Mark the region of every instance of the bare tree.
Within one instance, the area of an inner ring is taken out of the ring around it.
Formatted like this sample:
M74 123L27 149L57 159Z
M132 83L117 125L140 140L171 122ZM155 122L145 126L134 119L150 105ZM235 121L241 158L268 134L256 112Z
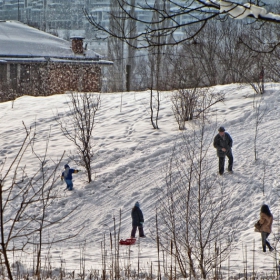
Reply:
M173 105L172 107L175 118L179 126L179 130L185 130L185 122L192 120L200 117L205 118L211 107L219 102L224 102L224 93L222 92L215 93L209 90L209 88L199 88L195 87L191 89L181 89L173 93L171 100Z
M172 266L175 271L180 271L183 277L187 277L202 278L206 279L211 271L215 273L215 280L219 272L219 268L221 264L228 256L230 252L230 246L232 242L232 224L230 212L231 190L225 190L222 181L218 182L218 178L212 173L212 158L209 154L209 148L212 147L213 131L208 129L206 124L209 120L208 104L203 98L200 102L201 110L200 117L196 122L193 130L182 134L182 138L175 145L166 168L165 174L165 184L159 199L157 211L157 221L161 221L158 225L158 231L161 249L171 255L173 261Z
M221 1L191 0L181 1L177 0L173 1L171 0L164 1L165 5L157 5L157 0L153 2L138 3L135 5L129 1L121 0L117 0L117 4L123 12L122 18L128 18L147 27L137 34L128 34L124 28L121 33L116 33L114 30L102 25L86 10L84 11L87 18L94 27L106 33L110 36L117 37L127 43L131 43L130 39L134 39L138 41L137 48L145 48L151 46L158 45L158 41L154 42L154 36L159 34L160 38L164 41L164 44L175 45L194 38L207 24L210 20L214 19L224 21L229 17L237 19L250 18L256 21L271 23L280 23L279 16L266 11L264 8L259 6L259 1L251 1L249 5L240 4L233 1ZM150 15L150 19L143 19L131 12L132 5L136 9ZM178 36L177 33L182 33L187 26L193 27L192 33L182 36ZM165 9L169 4L172 9ZM157 16L152 19L152 14L156 14ZM165 41L167 37L173 39ZM111 16L117 16L111 14Z
M166 48L166 42L169 38L168 36L164 37L160 36L160 31L154 34L152 39L154 42L153 46L149 48L149 54L150 72L151 70L150 79L150 83L149 87L150 91L150 101L151 121L153 128L157 129L159 128L158 123L160 107L160 90L166 87L163 85L167 83L164 80L163 75L164 55ZM165 28L166 22L159 22L159 15L153 11L151 24L153 28L160 30ZM155 2L155 7L158 9L163 9L166 11L170 11L170 5L168 2L164 2L157 0ZM156 90L154 94L154 89ZM156 112L154 115L154 111Z
M156 90L156 95L154 95L154 92L152 88L150 90L150 117L151 123L154 129L159 129L158 123L160 107L160 94L159 90ZM154 111L156 111L156 113L154 116ZM154 104L155 102L155 106Z
M41 259L43 246L49 245L49 242L44 242L48 233L47 229L53 226L57 226L67 218L72 212L71 210L65 215L56 218L54 214L50 220L48 215L52 204L58 197L57 182L60 176L56 173L63 155L56 162L51 160L48 164L47 159L48 144L46 147L44 155L40 155L35 152L34 141L36 134L29 129L25 128L26 135L17 153L13 159L7 160L0 165L0 229L1 237L0 252L3 257L7 275L10 280L14 279L13 278L12 270L10 260L12 257L11 251L14 255L17 251L24 252L30 251L34 245L38 248L36 257L35 270L36 277L40 278ZM26 171L26 158L34 157L33 167L34 173L31 174ZM59 238L59 236L51 236L52 244L64 240L74 237L77 233L72 232L67 238Z
M265 73L264 72L267 81L272 81L277 82L279 81L280 73L279 60L280 62L280 48L278 48L270 55L269 55L264 63ZM275 34L276 36L278 35L276 34Z
M162 249L171 255L174 260L172 264L174 270L179 270L183 277L207 278L210 272L219 268L221 262L225 260L230 252L230 245L232 241L229 203L230 201L230 191L225 191L222 184L219 183L216 176L212 176L210 167L212 160L208 155L208 151L212 144L212 140L211 133L207 132L202 120L199 128L186 136L175 146L169 163L166 170L166 182L157 211L159 224L159 233L160 245Z
M98 110L101 104L101 98L100 94L82 93L70 93L70 101L68 104L70 111L70 115L66 118L61 118L58 114L57 121L60 126L61 130L65 137L71 141L75 146L77 150L77 154L71 157L77 164L83 166L87 172L87 176L88 182L92 182L92 163L94 154L93 149L93 139L92 139L95 122L95 117Z
M44 242L46 234L46 230L52 226L61 224L70 215L76 210L78 206L76 206L65 215L53 220L49 219L48 214L49 209L51 208L53 203L59 196L59 190L56 188L57 184L57 180L59 180L60 176L58 173L58 169L62 160L64 156L65 152L61 155L59 160L55 165L54 167L48 165L48 147L50 138L51 128L46 143L45 150L44 154L38 154L34 145L34 141L31 141L31 145L32 151L38 163L38 166L40 171L40 175L36 176L35 182L30 181L30 185L40 184L40 188L38 191L38 195L40 199L37 205L38 209L36 215L37 215L35 221L37 228L35 236L33 233L33 239L28 242L35 246L36 246L36 263L35 274L39 280L41 277L41 273L42 265L41 261L42 255L42 250L44 246L57 243L63 241L76 237L82 229L81 227L78 231L72 233L66 237L59 238L59 236L53 237L51 235L51 240L48 242Z
M132 79L133 75L135 72L135 62L136 48L130 46L132 46L132 45L136 46L137 44L134 39L130 39L131 42L130 43L128 46L128 55L126 69L126 90L129 91L131 90ZM128 26L128 32L133 35L130 37L134 37L137 33L137 27L136 22L132 20L128 20L127 24ZM132 4L130 13L133 15L135 15L135 0L131 0L131 4Z
M151 81L152 76L154 80L153 84L155 89L159 85L160 90L182 89L200 87L208 87L218 84L233 83L241 83L250 81L256 83L259 79L262 65L266 66L268 72L269 68L269 64L272 64L272 60L268 61L268 55L262 54L257 55L250 50L239 41L239 37L248 33L248 36L261 36L256 31L254 35L254 30L246 30L246 26L235 22L214 22L212 21L192 40L175 47L160 46L155 46L149 53L149 59L141 60L138 69L139 76L143 82ZM192 28L189 26L185 33L191 33ZM160 58L160 67L157 67L158 63L157 59L158 55ZM148 88L152 88L149 84ZM155 79L158 78L158 83Z
M114 62L114 66L109 69L110 75L108 75L110 91L124 91L124 78L125 74L124 63L125 65L124 56L124 46L125 48L124 42L119 39L118 36L110 36L108 39L108 58ZM121 34L125 28L125 19L123 16L123 12L120 8L118 4L117 0L110 0L110 12L111 16L109 19L109 28L113 30L117 34Z
M258 158L257 146L258 140L259 127L264 117L267 113L268 109L266 108L262 108L262 102L264 97L262 96L258 98L257 95L256 97L257 91L254 95L253 100L253 107L255 115L255 126L254 145L254 159L257 160Z
M196 95L196 88L188 90L189 89L182 89L175 92L171 98L173 106L172 107L175 118L179 126L179 130L184 130L185 128L185 122L193 119L196 100L197 96Z
M133 80L132 86L128 85L128 89L155 89L166 90L184 88L178 86L188 80L187 88L192 87L189 83L193 76L199 77L196 73L200 73L198 86L209 86L220 84L243 82L245 76L255 82L264 66L266 73L266 79L279 80L278 62L271 57L275 54L275 58L279 57L279 48L274 48L280 40L277 24L273 24L273 15L260 13L255 21L249 18L254 14L248 14L248 19L240 20L235 20L239 16L232 16L231 12L236 8L245 9L242 13L246 14L249 8L231 1L224 2L198 1L154 1L140 4L130 0L114 0L115 6L118 13L111 11L109 16L114 23L114 27L101 26L98 22L94 22L95 18L85 11L88 18L93 25L108 34L109 41L117 40L120 47L120 40L128 44L123 46L124 51L128 46L129 59L135 55L135 49L147 48L146 52L141 52L135 71L129 71L129 81ZM124 65L116 66L124 79ZM119 54L116 58L115 65L121 60L125 61L123 56ZM250 2L252 9L262 7L255 7L253 2ZM131 68L135 63L128 62ZM145 18L141 15L145 13ZM144 54L147 58L143 59Z
M175 64L176 76L179 71L187 77L180 79L186 84L187 80L190 88L191 77L193 86L211 86L219 84L245 82L255 82L259 81L259 74L266 58L265 54L256 54L239 41L240 36L255 37L259 37L260 33L252 29L248 29L245 25L241 25L235 22L218 22L211 21L207 25L196 37L195 39L183 44L177 55L180 57L174 61L180 65L180 71ZM261 43L255 44L255 48L259 47ZM192 32L190 27L188 33Z
M243 25L236 22L225 22L219 24L219 33L222 40L221 41L216 52L216 58L218 62L222 66L219 70L219 78L218 83L222 84L244 82L244 76L254 68L255 61L250 50L240 43L239 39L245 32Z

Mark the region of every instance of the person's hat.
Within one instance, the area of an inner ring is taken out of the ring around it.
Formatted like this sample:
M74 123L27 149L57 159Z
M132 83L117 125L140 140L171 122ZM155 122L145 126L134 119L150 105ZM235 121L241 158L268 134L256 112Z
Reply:
M135 203L136 208L137 207L140 208L140 205L138 201Z
M225 132L225 128L221 126L222 127L219 127L218 131L221 132Z
M70 167L69 166L67 163L64 167L65 169Z

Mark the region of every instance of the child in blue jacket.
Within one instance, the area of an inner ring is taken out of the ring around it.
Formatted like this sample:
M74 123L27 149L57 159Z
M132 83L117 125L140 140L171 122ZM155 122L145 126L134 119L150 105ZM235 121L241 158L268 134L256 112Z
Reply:
M67 186L67 188L69 191L73 190L72 174L78 173L80 170L71 169L67 163L64 167L66 171L62 172L61 180L66 182Z

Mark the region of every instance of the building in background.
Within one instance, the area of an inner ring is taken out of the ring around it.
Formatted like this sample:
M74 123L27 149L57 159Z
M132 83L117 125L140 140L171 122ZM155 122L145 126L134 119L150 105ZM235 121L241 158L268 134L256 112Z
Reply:
M97 1L85 0L84 1L76 0L68 1L70 0L0 0L0 20L17 20L44 31L54 31L58 29L64 29L68 30L79 29L86 29L89 24L84 15L83 9L91 9L95 7L102 7L106 6L109 7L110 0Z
M102 67L113 64L109 61L103 60L101 56L95 52L89 49L85 49L83 42L83 37L73 35L70 42L16 21L0 21L0 100L10 100L22 95L49 95L68 91L97 92L101 90L102 84Z

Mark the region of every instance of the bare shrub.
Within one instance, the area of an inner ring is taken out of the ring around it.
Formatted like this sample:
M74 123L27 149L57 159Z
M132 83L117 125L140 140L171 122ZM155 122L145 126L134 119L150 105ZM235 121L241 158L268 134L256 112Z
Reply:
M35 131L25 128L25 136L16 154L13 158L6 158L0 165L0 239L1 253L7 276L11 280L13 279L11 260L17 252L29 252L36 246L36 251L34 259L34 273L40 280L42 252L43 247L74 237L79 233L79 230L71 232L69 236L65 237L55 236L50 236L48 229L53 226L57 226L65 220L76 208L76 207L61 216L52 215L50 220L49 213L53 203L59 196L59 191L57 188L57 182L59 179L58 168L62 159L64 154L56 161L49 160L47 155L48 151L48 137L45 150L42 154L36 153L35 140L38 136ZM26 162L30 157L34 158L32 167L35 173L31 174L26 171Z
M216 93L207 88L198 88L196 87L191 89L180 89L174 92L171 99L173 105L172 107L174 115L179 127L179 130L185 130L185 122L192 120L195 118L203 117L204 118L212 106L219 102L224 102L224 93L220 92Z
M160 247L172 257L173 263L171 264L174 270L180 271L183 277L201 277L206 279L211 271L217 277L221 262L225 260L230 252L230 246L232 241L229 203L230 201L230 191L225 192L222 185L217 182L217 176L211 177L210 168L212 160L208 158L208 150L211 145L212 137L206 131L204 127L200 127L199 131L195 131L186 137L175 147L166 170L166 181L157 211L158 215L158 227Z
M71 141L75 145L77 153L69 157L78 165L80 165L86 169L88 182L92 182L92 163L94 154L93 149L93 139L92 139L95 122L95 116L101 104L101 98L100 94L82 93L70 93L70 101L68 104L70 111L70 115L66 118L60 118L60 116L57 116L57 122L59 123L61 130L65 137Z

